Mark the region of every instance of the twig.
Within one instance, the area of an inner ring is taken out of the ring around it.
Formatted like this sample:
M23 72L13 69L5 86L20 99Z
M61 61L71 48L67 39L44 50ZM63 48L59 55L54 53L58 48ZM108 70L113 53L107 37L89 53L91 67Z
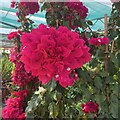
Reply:
M56 23L57 29L58 27L58 20L57 18Z
M114 50L114 47L115 41L113 39L112 43L111 52L112 54Z
M113 39L112 43L111 52L112 54L114 50L114 47L115 41ZM116 31L116 25L114 25L114 31Z

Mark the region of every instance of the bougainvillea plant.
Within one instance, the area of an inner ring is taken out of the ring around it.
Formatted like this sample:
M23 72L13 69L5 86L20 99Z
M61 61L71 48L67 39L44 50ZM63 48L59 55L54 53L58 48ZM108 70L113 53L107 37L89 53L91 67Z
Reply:
M26 71L29 72L31 71L33 76L38 76L40 81L42 81L42 84L47 84L45 83L49 82L53 77L55 81L59 81L59 84L63 87L69 86L73 84L76 79L76 78L73 72L76 69L82 67L83 65L91 60L91 56L89 52L89 50L90 48L85 45L85 41L84 40L79 38L79 34L74 32L72 32L65 27L60 26L57 31L56 28L52 27L47 28L45 25L40 25L37 29L33 29L31 33L26 33L21 36L22 49L21 50L21 61L26 65L24 66Z
M46 2L41 1L42 3L42 8L39 7L38 1L30 2L25 2L21 0L19 2L11 1L11 7L17 9L18 22L21 22L21 26L19 30L11 33L8 36L8 40L15 40L15 47L11 49L10 57L10 61L14 63L15 67L13 71L12 78L13 85L18 87L13 87L13 91L10 97L5 101L6 105L3 109L2 114L3 119L21 119L23 120L31 118L37 120L41 118L44 119L52 118L55 119L87 119L91 118L98 119L118 119L118 111L119 95L118 91L120 75L119 76L120 71L119 66L120 68L120 49L119 45L120 39L119 29L120 25L120 14L119 7L117 3L113 3L113 7L111 15L109 19L107 35L104 35L104 33L95 32L91 30L89 26L92 25L92 21L86 20L86 18L89 12L87 7L83 5L83 3L77 0L74 2L71 0L66 0L63 2L50 2L49 0ZM39 11L39 9L47 11L45 17L46 17L47 25L40 24L37 28L33 28L33 22L26 16L30 14L34 14ZM116 29L111 29L114 27ZM90 29L88 32L87 29ZM77 28L80 27L81 29Z
M24 120L26 118L25 115L24 111L23 110L25 105L24 100L26 96L27 98L28 91L24 90L20 91L21 90L17 91L14 91L12 96L8 97L10 98L8 100L7 98L6 105L2 111L2 116L5 120L10 119L17 119L21 118L21 120Z
M75 0L73 3L73 0L64 0L64 2L57 1L57 2L55 1L51 2L50 0L46 0L47 2L43 4L42 8L40 9L42 10L46 10L46 18L48 25L56 27L56 25L63 25L68 27L70 29L74 29L78 27L84 27L83 22L84 24L85 18L86 18L88 13L88 9L87 7L83 5L83 3L78 0ZM57 24L56 23L57 20Z

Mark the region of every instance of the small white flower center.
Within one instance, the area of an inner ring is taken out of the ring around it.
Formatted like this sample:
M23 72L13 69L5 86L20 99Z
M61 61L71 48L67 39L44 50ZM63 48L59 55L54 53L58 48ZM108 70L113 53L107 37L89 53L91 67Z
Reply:
M47 28L50 28L48 25Z
M75 77L78 77L78 74L75 74Z
M100 38L99 40L98 38L98 42L101 42Z
M70 71L72 69L69 67L68 66L67 71Z
M25 49L27 47L25 46L22 48Z
M59 77L58 73L57 75L55 75L56 78L60 78Z

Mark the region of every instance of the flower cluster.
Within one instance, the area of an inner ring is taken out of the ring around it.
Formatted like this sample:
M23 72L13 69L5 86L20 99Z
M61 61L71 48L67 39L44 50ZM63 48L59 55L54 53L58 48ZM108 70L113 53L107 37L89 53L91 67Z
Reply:
M15 64L19 61L21 56L18 52L18 47L16 45L15 47L10 49L10 53L9 58L10 61Z
M8 34L8 40L11 40L16 38L23 33L19 30L17 31L15 31Z
M19 19L16 21L21 22L26 22L27 20L26 16L30 14L34 14L38 12L39 11L39 7L40 7L38 3L38 0L33 0L35 1L31 0L20 0L20 3L16 2L13 0L12 0L11 5L10 4L11 8L12 8L16 7L18 10L18 12L16 12L16 17L17 15Z
M25 120L26 116L25 118L25 112L24 114L23 108L25 104L24 103L24 99L27 97L28 91L24 90L20 91L16 91L13 93L14 97L14 99L11 95L9 98L6 102L6 106L3 108L2 113L2 118L5 120L6 120L10 119L15 120L20 118L20 120Z
M98 46L105 45L109 43L109 39L107 37L99 38L92 38L94 37L90 38L88 42L89 42L89 44L96 46Z
M10 40L18 37L18 32L10 32L12 33L8 34L8 40Z
M46 1L51 3L50 4L49 9L48 6L46 12L48 13L50 13L50 14L53 19L51 20L49 18L49 14L48 15L47 21L51 21L49 22L47 23L53 26L56 22L56 18L58 20L58 24L61 25L67 24L67 26L68 26L72 29L74 29L78 27L82 27L82 20L83 22L86 17L88 13L88 11L87 7L84 6L83 3L78 0L65 0L65 2L60 2L59 0L55 2L50 2L50 0L48 0ZM62 11L64 12L59 12Z
M15 6L15 2L16 1L12 0L10 6L12 8L16 7Z
M34 2L29 0L28 1L27 3L27 0L26 1L24 0L20 0L20 6L21 4L23 8L24 7L26 11L26 15L31 14L37 13L39 11L39 7L38 0L34 0ZM18 8L19 8L19 7L18 6Z
M24 64L21 62L17 62L15 66L15 69L12 75L12 79L13 83L19 86L23 86L27 85L30 81L34 81L34 82L38 81L37 77L32 76L31 73L27 73L24 68Z
M26 98L29 92L28 90L23 90L19 91L15 91L13 92L13 96L18 97L20 97L22 99Z
M79 34L75 32L71 32L67 27L60 26L57 31L54 27L46 27L45 25L41 24L38 28L34 29L33 30L31 33L26 33L21 36L22 47L21 51L21 55L22 55L20 60L25 64L25 69L28 73L31 72L33 76L38 76L40 81L42 81L42 84L44 84L48 82L53 78L57 81L64 87L68 86L73 85L73 84L77 77L77 75L74 70L77 68L83 67L81 66L91 60L91 56L89 52L89 47L86 46L84 40L79 38Z
M25 86L26 85L31 81L37 82L38 80L38 78L31 75L31 73L27 73L24 68L24 64L20 61L20 57L21 57L20 53L17 52L17 49L19 48L15 47L11 49L10 54L10 58L9 58L11 62L13 62L15 65L15 69L12 75L12 79L13 83L19 86Z
M38 0L34 0L34 2L29 0L24 1L26 0L20 0L20 4L18 4L17 8L18 6L18 11L24 13L25 16L31 14L37 13L39 11L39 7ZM14 8L15 7L15 3L17 3L13 0L11 2L11 6L10 4L11 8Z
M79 1L81 0L75 0L75 2L72 1L74 0L67 0L66 5L68 8L69 9L75 12L72 13L74 14L75 13L79 15L81 17L79 18L85 19L88 13L88 8L85 7L82 2Z
M98 111L99 104L98 106L98 104L91 101L89 102L84 103L86 104L82 104L82 111L86 113L97 113Z

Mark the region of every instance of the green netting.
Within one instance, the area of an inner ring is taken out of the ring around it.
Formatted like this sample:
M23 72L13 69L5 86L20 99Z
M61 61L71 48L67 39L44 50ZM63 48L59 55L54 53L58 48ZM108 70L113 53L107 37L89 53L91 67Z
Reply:
M111 11L111 7L104 4L105 3L100 3L99 0L97 1L99 2L94 1L96 2L83 2L85 6L86 4L87 8L88 6L89 12L87 19L91 20L100 18L100 20L94 20L93 23L96 23L91 27L93 30L97 30L99 29L103 30L104 28L103 22L99 21L101 20L103 21L104 14L107 14L109 16ZM7 1L2 1L0 5L0 12L1 16L2 16L0 21L2 21L6 23L10 24L17 27L21 24L17 22L17 18L15 14L16 12L16 10L15 9L11 9L10 6L10 0L5 0ZM33 16L34 15L30 15L33 17L30 17L34 20L32 21L35 21L35 25L39 25L41 23L46 24L46 22L44 18L45 18L45 11L43 12L39 12ZM7 26L5 25L1 26L0 24L0 27L7 28ZM8 26L8 28L14 28L9 26Z

